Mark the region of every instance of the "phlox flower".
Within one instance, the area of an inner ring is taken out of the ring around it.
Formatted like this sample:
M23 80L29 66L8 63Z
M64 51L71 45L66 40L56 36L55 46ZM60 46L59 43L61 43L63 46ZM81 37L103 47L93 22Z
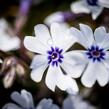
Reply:
M75 40L72 36L71 38L70 35L69 29L67 30L57 23L53 23L50 27L50 32L48 29L45 25L41 24L35 26L35 32L36 36L35 37L27 36L25 37L24 42L24 46L29 50L33 52L38 53L38 55L37 55L33 58L31 66L30 66L32 70L31 75L32 80L33 80L36 82L40 82L45 71L48 68L45 80L47 87L53 91L55 91L56 86L62 90L67 91L70 93L74 93L78 92L78 87L75 80L72 77L76 78L80 76L81 68L81 66L79 70L76 65L75 67L75 71L78 73L73 73L73 69L74 70L72 65L73 61L72 62L71 54L69 55L66 51L74 44Z
M71 30L70 30L74 38L74 35L77 39L77 42L82 45L85 49L86 50L76 50L71 52L72 54L72 58L75 59L75 64L78 65L83 65L84 69L80 72L84 72L83 73L81 80L84 86L88 87L92 87L96 81L98 82L100 86L104 86L108 83L109 79L109 61L109 50L108 52L109 46L109 33L106 32L105 28L101 26L101 27L96 28L96 29L93 34L93 32L92 30L89 26L82 24L80 24L80 30L77 29L73 27L72 26Z
M56 105L52 103L54 102L50 99L45 99L47 98L42 99L36 107L35 107L32 95L31 94L31 93L23 89L22 91L21 89L21 93L17 92L16 91L11 94L11 99L15 102L13 103L8 103L4 105L2 109L58 109L60 108Z
M109 8L109 1L107 0L80 0L78 1L77 1L71 4L71 9L73 12L78 14L79 13L87 13L87 14L91 13L93 20L94 20L100 15L104 8L105 6L105 8Z

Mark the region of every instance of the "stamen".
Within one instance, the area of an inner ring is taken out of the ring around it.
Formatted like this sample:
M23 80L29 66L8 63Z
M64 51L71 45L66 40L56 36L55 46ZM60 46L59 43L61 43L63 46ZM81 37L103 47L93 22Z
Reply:
M103 48L99 48L98 46L91 46L90 49L89 47L86 53L86 54L88 57L88 58L93 60L93 62L98 61L99 62L105 59L105 53Z
M57 47L53 48L55 47L51 47L51 50L47 51L48 57L48 64L51 64L53 66L58 66L58 64L64 62L62 61L63 59L64 58L62 54L63 50L64 49L60 49Z

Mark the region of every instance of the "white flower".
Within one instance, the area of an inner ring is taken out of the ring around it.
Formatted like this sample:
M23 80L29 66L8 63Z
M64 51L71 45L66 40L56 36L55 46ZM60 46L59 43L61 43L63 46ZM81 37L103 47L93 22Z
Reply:
M53 13L48 16L44 19L44 23L49 26L53 23L60 23L62 27L64 27L66 29L70 28L69 27L69 26L66 22L65 24L65 19L63 13L64 12L59 11L54 13Z
M4 105L2 109L59 109L59 107L57 105L53 104L52 100L50 99L45 99L45 98L41 100L37 106L35 107L34 105L33 98L30 92L29 92L25 90L21 90L21 94L17 92L13 92L11 95L11 99L16 103L8 103L5 105Z
M63 108L61 109L95 109L95 107L91 105L86 101L84 101L82 97L79 95L71 95L73 96L69 96L64 100L63 104Z
M79 1L78 1L74 3L71 4L71 10L75 13L89 13L87 14L91 13L92 15L93 20L95 20L101 13L102 12L104 7L109 8L109 0L81 0Z
M55 88L56 86L62 90L66 90L72 93L78 92L78 87L75 80L70 77L79 77L80 75L81 69L78 69L76 66L75 70L77 71L76 75L74 72L73 74L73 68L72 64L73 62L71 58L69 56L66 51L70 48L75 41L71 36L70 38L69 30L67 31L60 25L56 23L53 23L50 27L50 33L46 26L42 24L35 26L35 34L37 35L36 37L26 36L24 40L24 45L27 49L39 54L34 57L34 58L31 65L32 70L31 75L32 80L37 81L35 82L40 82L44 73L44 72L48 67L48 70L46 76L45 82L49 89L50 89L55 92Z
M76 37L78 42L83 46L84 46L86 50L78 50L70 52L75 56L72 56L73 59L75 59L75 64L82 65L83 65L84 69L82 72L83 72L83 75L81 79L82 83L87 87L92 87L97 80L100 85L100 86L104 86L108 83L109 79L109 71L108 73L109 67L109 51L107 51L109 48L109 33L106 33L106 31L104 27L100 27L95 30L94 35L92 30L89 26L82 24L80 24L80 31L77 29L72 27L71 30L72 35Z
M64 18L63 13L59 11L60 12L56 12L51 14L45 18L44 23L48 25L50 25L55 22L60 22L60 23L64 22Z
M0 50L5 51L15 50L19 48L20 46L20 39L16 36L12 36L8 33L8 29L10 28L8 24L4 19L0 19Z

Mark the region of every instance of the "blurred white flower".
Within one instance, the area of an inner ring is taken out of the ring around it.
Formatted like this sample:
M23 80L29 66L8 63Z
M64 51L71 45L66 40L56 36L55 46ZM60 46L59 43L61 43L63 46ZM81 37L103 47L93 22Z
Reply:
M82 97L79 95L71 95L73 96L69 96L64 100L63 104L63 108L61 109L95 109L95 107L91 105L86 101L84 101Z
M9 32L13 33L12 32L8 24L4 19L0 19L0 50L5 51L9 51L18 49L20 46L20 39L16 36L11 36L14 35L9 33Z
M8 103L5 105L4 105L2 109L59 109L59 107L57 105L53 104L52 100L50 99L42 99L36 107L35 108L33 98L31 94L31 93L25 90L21 90L21 94L17 92L13 92L11 95L11 99L16 103Z
M46 17L44 21L45 24L50 25L55 22L58 22L63 23L64 21L64 17L62 12L60 11L53 13Z
M57 23L56 22L61 24L61 26L67 29L68 27L69 29L69 26L66 22L65 24L65 19L63 13L64 12L58 11L60 12L56 12L51 14L44 19L44 23L49 26L53 23Z
M78 14L79 13L89 13L87 14L91 13L92 15L93 20L94 20L100 15L103 10L104 7L109 8L109 0L80 0L76 2L71 4L71 9L73 12Z
M34 58L31 65L32 70L31 75L32 80L37 81L35 82L40 82L44 73L44 72L48 67L48 69L45 82L48 88L54 91L56 86L62 90L66 90L70 92L68 93L73 93L78 92L78 87L75 80L71 78L71 76L76 78L80 76L81 68L79 70L76 65L75 69L77 73L73 73L74 70L72 64L73 62L69 55L66 51L73 45L75 41L73 37L70 37L69 30L69 29L67 30L63 29L63 27L57 23L53 23L50 27L50 33L46 26L42 24L35 26L35 34L37 35L36 37L26 36L24 40L24 46L29 50L33 52L38 53Z
M77 65L81 64L82 66L83 64L84 70L81 71L84 72L81 80L84 86L85 85L87 87L92 87L97 80L100 85L100 86L104 86L108 83L109 79L109 71L108 73L109 67L109 50L108 52L109 46L109 33L106 33L106 31L104 27L100 27L95 30L94 35L92 30L89 26L82 24L80 24L80 31L72 26L71 31L72 35L76 37L79 44L80 43L84 48L85 46L86 50L81 50L71 51L73 52L71 53L75 55L74 56L72 55L72 58L75 59L75 64Z

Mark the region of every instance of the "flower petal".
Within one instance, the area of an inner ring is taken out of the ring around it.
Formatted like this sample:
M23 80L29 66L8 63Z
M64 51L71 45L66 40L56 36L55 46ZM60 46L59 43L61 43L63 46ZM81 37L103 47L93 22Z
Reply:
M35 26L35 29L34 27L36 37L40 40L41 43L47 46L48 46L50 41L52 40L50 34L49 30L48 30L47 26L46 26L42 24L39 24Z
M99 5L106 8L109 8L109 1L107 0L99 0Z
M109 40L109 33L106 33L106 29L104 27L100 27L96 29L94 33L96 44L101 47L107 50L109 49L109 42L108 44Z
M94 38L92 29L87 25L83 24L78 25L80 26L80 29L84 37L88 47L92 46L92 45L94 42Z
M106 51L105 54L105 60L103 62L106 68L109 69L109 51Z
M52 23L57 22L62 22L60 23L64 22L64 17L62 12L60 11L53 13L46 17L44 21L44 23L50 26Z
M84 36L84 33L83 33L79 30L73 27L71 27L69 31L70 31L70 34L72 34L72 37L75 37L77 42L79 43L87 49L88 47L89 49L89 44L92 42L88 42L86 38L89 36Z
M4 105L2 109L23 109L15 104L11 103L10 103L6 103L8 104Z
M100 15L103 10L103 7L99 6L94 6L96 7L91 7L91 11L93 20L97 20L95 19Z
M24 46L29 50L33 52L42 54L46 54L47 48L46 46L39 41L37 37L26 36L24 40Z
M33 98L31 94L32 93L30 93L25 90L21 90L21 96L26 100L27 104L27 108L32 109L34 108Z
M53 39L54 46L56 46L64 50L65 51L71 47L74 43L75 41L74 37L71 37L71 35L68 29L69 28L66 28L62 26L60 25L62 24L54 23L52 24L50 30L51 28L52 41Z
M102 44L104 49L107 50L109 50L109 33L107 33L104 38L104 40L103 44Z
M47 86L50 90L55 91L56 83L57 85L58 72L58 68L54 66L53 68L53 66L49 66L47 73L45 82Z
M57 69L58 76L57 81L57 86L62 90L66 91L71 94L77 93L79 91L76 81L69 76L64 74L63 73L61 69L60 68L59 66Z
M47 65L44 65L36 69L33 69L30 76L31 76L31 79L36 82L40 82L44 73L45 69L46 71Z
M30 66L31 69L36 69L40 67L41 66L49 64L48 63L47 56L45 55L38 55L34 56L34 57Z
M87 63L87 59L85 59L86 55L85 57L85 52L83 51L81 51L77 50L79 51L74 51L68 52L63 55L64 56L63 63L62 62L61 66L65 72L69 75L70 75L74 78L76 78L80 77L83 71L84 70Z
M72 12L77 13L77 14L80 13L90 13L90 9L89 9L87 4L85 0L80 0L82 1L78 1L71 4L71 8Z
M60 108L56 105L52 103L54 102L50 99L42 99L39 103L37 107L35 108L38 109L58 109Z
M98 73L97 76L97 80L101 87L102 86L103 87L104 86L108 83L109 79L109 73L104 64L102 63L100 63L98 64L99 72L96 73Z
M97 80L102 87L104 85L108 82L108 78L107 71L103 64L98 62L94 63L93 62L89 62L89 63L81 79L82 82L84 86L88 87L92 87L96 81ZM98 67L99 69L100 70L97 69Z
M27 107L27 103L25 99L26 98L24 98L17 92L13 92L11 95L11 99L22 107L25 108Z
M106 41L106 37L105 39L106 35L106 29L103 27L99 27L95 30L94 34L95 40L97 45L103 47L104 49L103 44L104 46L104 41Z
M97 73L96 72L98 71L95 71L99 69L96 69L98 66L95 67L96 64L92 63L94 62L90 62L87 67L81 79L82 84L87 87L92 87L94 84L96 80L96 77Z

